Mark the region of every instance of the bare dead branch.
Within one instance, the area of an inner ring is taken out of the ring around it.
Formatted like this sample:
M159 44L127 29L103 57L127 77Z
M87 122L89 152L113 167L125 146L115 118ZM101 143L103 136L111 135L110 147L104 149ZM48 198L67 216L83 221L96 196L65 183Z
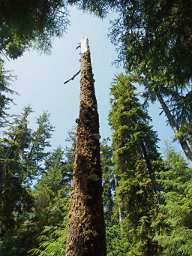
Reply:
M63 83L66 84L71 81L75 79L80 73L80 70L76 73L70 78Z

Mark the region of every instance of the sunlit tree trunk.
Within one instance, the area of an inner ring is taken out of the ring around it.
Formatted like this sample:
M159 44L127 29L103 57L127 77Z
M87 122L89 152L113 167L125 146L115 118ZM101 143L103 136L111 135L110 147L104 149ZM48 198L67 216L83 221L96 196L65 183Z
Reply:
M159 92L156 92L157 97L165 114L166 114L168 121L174 132L176 135L179 131L179 128L174 118L171 113L162 96ZM187 158L192 161L192 151L189 145L188 141L183 138L177 138Z
M92 71L89 47L87 38L81 41L81 65L80 96L80 112L77 130L77 140L73 170L73 183L70 216L69 233L67 243L67 247L65 256L106 256L105 241L105 236L104 219L102 201L102 178L100 162L99 124L96 99L94 89L94 81Z

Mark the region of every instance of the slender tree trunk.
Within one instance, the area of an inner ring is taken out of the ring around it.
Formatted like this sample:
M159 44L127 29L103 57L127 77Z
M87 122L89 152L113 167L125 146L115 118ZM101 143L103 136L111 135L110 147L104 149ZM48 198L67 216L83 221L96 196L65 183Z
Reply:
M80 113L77 130L77 140L73 170L73 183L70 216L69 234L67 243L67 247L65 256L106 256L105 236L104 219L102 200L102 178L100 162L99 126L99 122L97 108L97 104L94 89L94 81L92 71L89 47L87 38L86 39L81 40L81 69L80 92Z
M169 123L172 128L173 129L175 134L179 132L179 128L174 118L171 113L162 96L159 92L156 92L157 97L167 117ZM183 138L178 138L178 140L187 158L192 161L192 151L189 145L188 141Z

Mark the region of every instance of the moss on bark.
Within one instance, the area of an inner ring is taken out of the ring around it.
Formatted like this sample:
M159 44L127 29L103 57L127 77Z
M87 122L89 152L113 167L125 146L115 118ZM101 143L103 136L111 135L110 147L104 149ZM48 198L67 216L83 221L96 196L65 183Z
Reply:
M99 126L99 121L97 109L97 105L94 88L94 82L91 64L90 53L89 50L81 55L81 69L80 92L80 112L77 130L77 140L73 170L73 183L71 203L70 216L69 236L67 245L66 256L105 256L106 254L104 221L102 201L102 176L100 162Z

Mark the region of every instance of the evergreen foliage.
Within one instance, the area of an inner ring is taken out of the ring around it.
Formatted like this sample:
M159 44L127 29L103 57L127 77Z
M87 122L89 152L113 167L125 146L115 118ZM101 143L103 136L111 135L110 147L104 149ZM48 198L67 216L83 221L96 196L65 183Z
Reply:
M20 252L21 256L24 250L22 246L18 250L16 243L21 243L21 241L24 237L27 230L26 222L30 220L30 214L33 203L33 198L31 190L29 186L33 179L41 174L42 170L41 166L47 155L46 148L49 144L48 143L51 134L52 128L49 122L47 114L44 112L37 122L38 124L36 132L31 130L28 125L28 118L31 112L31 107L26 107L23 112L7 129L7 131L1 139L0 150L0 168L1 172L0 181L1 185L0 190L1 195L0 200L0 233L1 237L0 242L1 246L0 250L3 255L16 255ZM21 229L21 233L17 235L18 229ZM32 156L32 149L33 147L33 152L35 159ZM39 145L39 147L34 148L34 145ZM38 134L40 136L33 136Z
M180 255L188 256L192 255L192 221L191 223L192 209L192 172L191 168L188 167L186 162L181 155L175 152L170 148L168 148L166 160L167 169L163 172L161 172L161 181L163 185L163 192L162 190L164 201L161 207L161 212L165 215L164 226L166 227L162 233L157 237L163 249L162 255L174 255L182 256Z
M13 94L13 92L10 88L9 84L11 79L11 76L8 71L7 73L4 69L3 65L4 63L2 59L0 57L0 128L5 123L7 115L7 111L9 103L12 101L11 98L11 94Z
M191 138L192 134L191 127L191 122L192 118L191 111L192 106L191 105L191 83L185 86L181 86L173 84L165 84L163 85L156 80L152 79L154 78L147 79L142 76L135 75L131 75L132 79L137 82L141 85L144 85L145 90L143 94L147 106L151 100L152 103L158 100L167 119L169 125L170 125L174 132L175 137L179 142L185 154L188 159L192 160L192 149Z
M192 3L186 0L176 0L168 1L154 0L147 2L143 0L139 1L110 0L106 1L101 0L97 1L87 0L74 0L69 2L79 6L84 10L90 11L102 17L112 10L117 14L115 20L112 20L111 33L111 40L115 45L119 53L119 61L122 62L127 72L135 74L142 81L146 91L145 94L148 100L159 101L170 126L173 130L187 158L192 161L191 126L191 104L192 100L191 93L191 80L192 76L191 59L191 28L192 20L191 15L192 7Z
M7 55L11 58L16 58L22 54L24 50L32 45L32 43L36 43L36 45L42 49L46 49L50 47L51 39L55 36L60 36L64 30L65 31L67 26L69 22L68 17L67 7L65 1L61 0L50 0L52 1L44 0L38 1L40 0L29 1L19 0L13 1L10 0L6 1L0 1L0 39L1 37L0 46L0 53L3 53Z
M54 255L63 255L65 250L66 237L66 233L68 220L68 201L70 193L71 179L68 168L69 162L64 162L64 152L59 148L53 152L48 160L47 159L46 165L48 168L46 172L39 181L36 185L33 192L35 200L34 209L35 218L33 219L38 227L37 234L35 238L37 244L35 249L34 247L30 252L30 255L37 255L41 256Z
M123 75L119 75L115 80L111 90L112 96L112 110L110 114L110 122L113 129L113 156L118 183L116 190L116 202L118 210L119 224L124 233L126 228L126 237L129 242L129 246L126 255L158 255L159 247L155 240L155 236L158 231L155 227L155 221L158 215L158 188L155 176L155 172L159 171L159 163L161 160L157 148L157 138L156 134L149 125L150 118L149 117L135 95L135 89L127 77Z
M112 104L113 108L110 117L111 124L115 120L113 131L113 143L112 147L108 138L101 143L101 159L103 174L103 181L104 191L103 196L106 228L107 256L146 255L192 256L191 246L192 242L191 231L191 211L192 207L191 196L191 169L180 155L169 148L164 164L161 160L155 145L156 141L156 136L149 125L149 118L142 106L136 98L134 86L130 82L128 77L121 75L115 79L112 89L113 97ZM1 224L0 253L4 256L29 255L33 256L64 255L68 226L69 201L71 188L71 173L75 140L74 133L70 132L67 148L63 151L60 147L51 153L46 149L49 144L50 133L47 134L47 126L52 132L52 127L44 113L38 120L39 124L35 131L29 128L28 119L31 112L31 108L26 108L22 114L10 125L1 141L0 154L4 157L1 161L1 172L6 162L6 180L1 174L1 201L0 220ZM144 140L149 149L151 163L158 182L151 178L144 154L139 153L129 154ZM35 167L31 162L31 158L25 157L30 153L31 143L38 140L35 144L33 159L37 158ZM5 153L9 149L15 149L10 156L5 159ZM125 131L126 123L128 131L126 136L121 135L122 127ZM153 135L149 142L154 144L148 145L146 137ZM31 137L32 133L37 135L39 130L40 135ZM131 150L123 155L124 149ZM43 126L40 120L46 120ZM129 160L127 166L124 158Z
M153 0L149 1L139 0L134 1L116 0L100 0L96 1L90 0L70 0L69 3L75 4L86 10L93 12L102 16L112 10L118 14L113 22L112 30L111 34L112 38L112 42L116 44L120 54L120 60L123 60L129 71L137 71L137 73L143 74L150 81L153 76L161 80L162 85L167 84L165 81L171 82L177 85L189 83L192 77L191 58L191 28L192 20L191 15L192 5L191 1L183 0L175 0L169 1Z
M192 160L192 95L191 90L192 68L191 62L192 2L187 0L157 1L91 0L35 0L31 1L17 0L0 1L0 133L0 256L63 256L66 250L69 213L69 200L71 195L72 167L76 142L76 134L72 131L69 135L67 148L51 150L50 140L53 130L48 113L41 114L37 120L35 129L31 129L29 120L32 109L28 107L17 117L8 119L8 110L13 92L10 88L11 76L9 72L5 71L3 57L14 59L22 55L25 50L34 47L44 50L50 50L52 38L61 36L69 24L68 7L73 5L103 17L112 10L117 14L112 22L111 38L119 53L119 58L129 75L119 75L115 78L111 91L112 97L111 101L112 107L109 119L113 133L111 146L109 139L104 139L101 145L101 155L103 195L103 204L106 228L107 256L192 256L192 170L184 158L170 147L164 160L159 156L157 135L150 124L151 120L147 112L149 102L159 101L168 122L188 159ZM80 115L86 131L88 121L93 130L97 127L88 118L87 112L83 110ZM97 176L91 174L88 180L90 191L95 192ZM135 84L144 88L143 99L145 104L142 105L136 92ZM98 133L94 133L91 142L99 139ZM97 245L104 244L104 235ZM89 81L85 73L83 84ZM85 141L91 138L86 134ZM83 142L82 153L85 148ZM92 143L93 150L96 144ZM96 110L96 104L92 110Z
M109 225L111 224L113 212L114 202L114 196L116 183L115 185L115 179L114 166L112 160L112 148L109 144L109 138L105 139L104 139L101 144L101 162L103 177L102 176L103 182L103 200L105 219L106 223Z

